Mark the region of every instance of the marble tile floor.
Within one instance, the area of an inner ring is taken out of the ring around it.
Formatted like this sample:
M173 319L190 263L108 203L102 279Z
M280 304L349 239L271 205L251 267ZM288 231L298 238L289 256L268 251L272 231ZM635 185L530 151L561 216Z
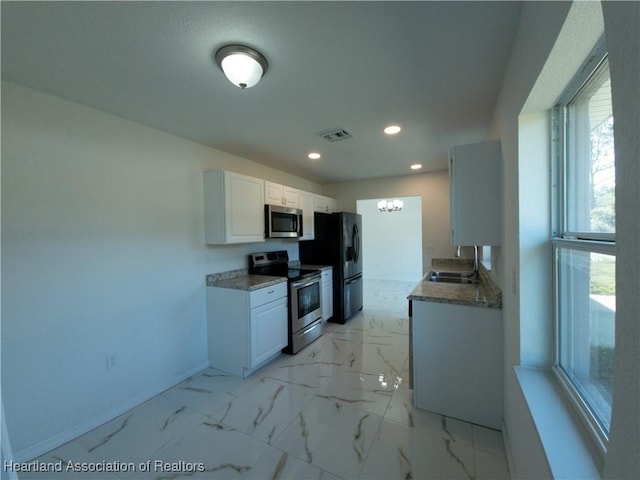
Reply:
M500 479L509 478L501 432L413 408L408 383L408 337L407 296L415 282L365 281L365 309L344 325L328 324L324 336L294 356L283 355L248 379L241 379L210 368L106 424L39 458L40 462L63 466L63 472L20 473L20 479L183 479ZM94 466L113 467L117 472L92 472ZM70 465L80 472L64 471Z

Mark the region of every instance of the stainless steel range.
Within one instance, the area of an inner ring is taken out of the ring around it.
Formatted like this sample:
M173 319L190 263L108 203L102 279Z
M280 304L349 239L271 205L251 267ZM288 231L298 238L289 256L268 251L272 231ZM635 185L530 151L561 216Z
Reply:
M275 252L254 253L249 255L249 273L263 275L287 277L289 292L289 310L288 345L282 351L286 353L294 354L321 336L323 332L322 313L322 301L321 272L317 270L311 270L289 267L289 260L287 251L273 251Z

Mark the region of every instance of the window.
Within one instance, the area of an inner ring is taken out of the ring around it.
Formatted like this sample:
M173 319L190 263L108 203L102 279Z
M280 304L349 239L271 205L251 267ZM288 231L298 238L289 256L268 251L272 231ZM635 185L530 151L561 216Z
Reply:
M613 382L613 363L615 347L615 161L613 135L614 126L608 64L603 40L601 41L571 84L567 87L554 110L553 118L557 189L553 204L554 228L555 346L555 371L588 425L594 433L598 444L605 450L610 425Z

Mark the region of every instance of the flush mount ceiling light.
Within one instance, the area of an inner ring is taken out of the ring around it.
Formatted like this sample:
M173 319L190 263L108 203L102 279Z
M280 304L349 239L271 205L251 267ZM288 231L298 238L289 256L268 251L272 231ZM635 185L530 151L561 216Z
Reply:
M316 152L312 152L308 154L308 158L314 160L320 159L321 158L321 154Z
M401 127L397 125L392 125L388 126L383 130L385 134L390 135L394 135L400 132L401 131Z
M422 164L416 163L414 164L413 164L409 167L413 170L418 170L422 168Z
M241 45L228 45L220 48L215 55L215 60L231 83L243 89L249 88L257 84L268 69L268 63L265 57L259 52L249 47Z

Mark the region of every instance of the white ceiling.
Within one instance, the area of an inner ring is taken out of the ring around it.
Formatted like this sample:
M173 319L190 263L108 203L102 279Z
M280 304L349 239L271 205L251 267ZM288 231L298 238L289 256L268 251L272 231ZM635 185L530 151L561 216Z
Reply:
M409 164L420 161L427 171L446 169L448 146L488 139L491 117L520 16L520 2L37 2L2 2L2 78L52 94L281 169L320 183L410 174ZM229 83L212 59L219 46L238 42L258 49L268 58L269 70L258 86L243 91ZM332 127L341 127L353 134L353 138L331 144L316 134ZM386 137L381 130L394 122L404 128L398 136ZM306 159L309 151L320 151L322 158L316 161Z

